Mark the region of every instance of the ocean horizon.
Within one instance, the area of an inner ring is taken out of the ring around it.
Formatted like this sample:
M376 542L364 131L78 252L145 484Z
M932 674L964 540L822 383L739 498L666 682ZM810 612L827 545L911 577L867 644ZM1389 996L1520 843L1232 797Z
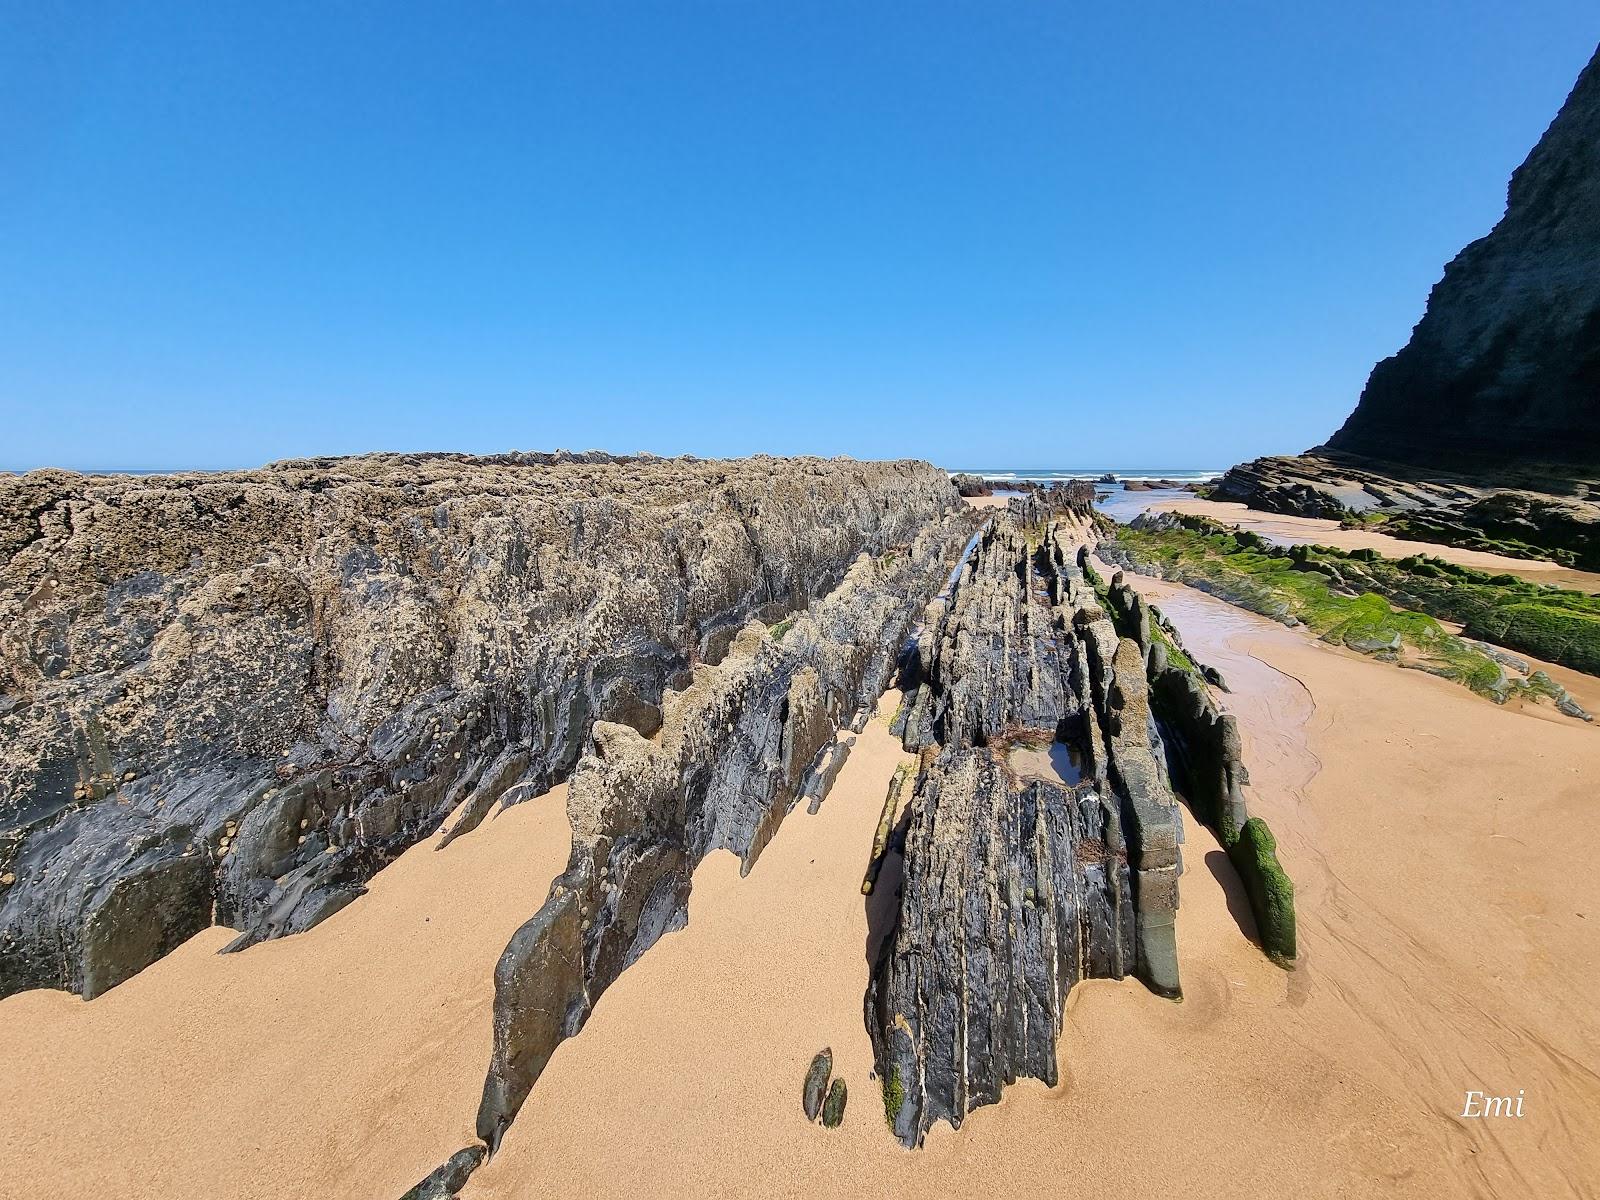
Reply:
M1115 467L1085 467L1039 468L1006 467L1002 468L947 468L953 474L970 474L992 481L1033 482L1052 482L1076 480L1096 481L1109 474L1115 476L1118 481L1139 481L1168 480L1185 483L1205 482L1220 478L1226 469L1203 469L1190 467L1165 469L1142 467L1119 468Z

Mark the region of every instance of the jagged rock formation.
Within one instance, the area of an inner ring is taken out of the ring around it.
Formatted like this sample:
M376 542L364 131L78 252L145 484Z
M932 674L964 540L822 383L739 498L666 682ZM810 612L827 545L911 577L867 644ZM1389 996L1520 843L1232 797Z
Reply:
M677 747L686 730L661 730L663 694L701 664L718 664L749 620L776 621L837 587L856 558L910 545L956 501L948 475L924 464L762 459L726 462L589 455L391 455L282 462L256 472L140 478L45 471L0 479L0 995L43 985L98 995L215 921L241 929L240 944L305 929L360 894L372 874L460 808L454 834L480 821L492 805L535 795L570 773L597 722L601 747L620 756L643 756L646 736ZM856 643L773 682L751 680L747 700L773 706L749 732L764 753L780 728L783 784L800 780L815 748L872 684L876 648ZM655 852L617 873L618 847L608 877L633 881L615 917L637 932L671 920L673 893L638 889L646 873L673 880L677 863ZM701 817L685 845L759 848L772 814L759 804L735 815ZM830 636L799 620L781 652ZM607 943L604 971L627 958L632 938ZM893 635L886 601L871 636Z
M1144 651L1133 639L1119 636L1077 560L1089 527L1087 506L1042 526L1018 503L979 539L950 588L930 605L909 672L911 690L896 724L907 748L922 750L923 768L904 820L904 881L897 927L886 939L865 1001L891 1124L903 1143L916 1146L937 1119L958 1125L972 1108L998 1100L1002 1087L1024 1074L1056 1082L1055 1048L1067 990L1081 978L1137 976L1162 995L1179 995L1175 937L1180 824L1147 687ZM1069 754L1076 766L1041 770L1017 754L1027 745L1049 746L1055 759Z
M1329 442L1330 448L1377 458L1435 467L1484 469L1510 462L1572 465L1592 473L1600 469L1600 51L1596 52L1543 137L1511 178L1504 217L1487 236L1469 245L1447 266L1407 347L1375 367L1357 408Z
M568 807L574 838L568 868L554 883L544 906L514 935L497 966L493 1054L476 1125L479 1137L493 1150L560 1041L581 1029L600 994L665 932L683 924L693 871L704 856L719 847L740 855L746 872L794 804L828 774L839 728L862 729L887 685L911 626L977 524L977 516L964 509L927 524L906 546L877 558L859 557L839 587L811 605L775 637L758 622L745 626L720 664L697 667L686 690L667 692L660 732L651 740L625 725L597 720L592 729L593 754L583 757L569 784Z
M1263 820L1248 813L1242 787L1248 781L1236 719L1219 709L1206 685L1206 670L1189 659L1173 625L1126 584L1119 570L1104 591L1116 626L1122 636L1133 639L1143 652L1153 711L1164 740L1168 768L1175 784L1196 816L1215 831L1248 892L1261 946L1280 965L1288 966L1298 956L1293 886L1277 859L1275 840ZM1102 555L1111 548L1100 542Z

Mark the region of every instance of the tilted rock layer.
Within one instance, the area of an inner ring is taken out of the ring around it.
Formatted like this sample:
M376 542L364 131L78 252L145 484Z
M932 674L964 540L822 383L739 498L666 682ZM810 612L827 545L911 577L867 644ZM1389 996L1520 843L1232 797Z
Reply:
M493 1055L476 1126L479 1137L494 1149L560 1041L580 1030L601 993L664 933L683 925L694 867L713 849L731 850L747 871L795 803L805 795L820 799L849 745L835 738L842 726L860 730L885 689L914 621L971 534L976 518L965 508L928 524L906 545L879 557L859 557L839 587L772 632L755 622L740 632L723 662L697 668L687 688L666 694L663 727L652 740L624 725L597 720L592 735L594 753L583 758L567 792L574 841L568 868L553 884L546 904L514 935L496 968Z
M1077 560L1088 532L1088 509L1052 523L1038 507L1019 503L980 539L950 590L932 603L917 645L916 684L898 721L907 749L921 749L924 765L904 819L904 881L897 926L886 940L865 1001L891 1124L901 1141L915 1146L938 1119L958 1125L972 1108L998 1100L1002 1087L1024 1074L1056 1082L1055 1050L1067 992L1080 978L1137 976L1162 995L1179 995L1175 934L1180 823L1147 686L1145 648L1117 631ZM1041 753L1071 767L1036 771Z
M1505 214L1490 234L1466 247L1446 268L1407 347L1375 367L1357 408L1328 444L1334 449L1403 462L1442 467L1498 468L1508 461L1600 468L1600 55L1597 51L1544 136L1511 178Z
M606 745L658 734L664 693L702 664L719 662L750 618L774 622L840 586L856 557L908 546L956 500L947 475L924 464L762 459L723 462L520 454L492 457L387 455L283 462L257 471L136 478L47 471L0 479L0 995L43 985L98 995L215 921L241 929L241 944L306 928L358 895L374 872L458 811L452 835L480 821L492 804L535 795L572 772L596 722L607 723ZM846 702L821 661L815 681L791 680L791 708ZM790 756L804 758L824 725L791 722ZM694 844L734 844L727 832L705 827Z

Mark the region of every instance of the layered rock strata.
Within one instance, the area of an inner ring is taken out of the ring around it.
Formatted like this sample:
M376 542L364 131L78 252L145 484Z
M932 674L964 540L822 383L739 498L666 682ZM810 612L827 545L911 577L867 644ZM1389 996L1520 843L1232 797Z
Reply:
M922 769L904 817L904 881L897 925L885 940L865 1000L890 1122L902 1143L918 1146L934 1121L959 1124L972 1108L998 1100L1002 1088L1022 1074L1056 1082L1055 1046L1068 990L1081 978L1136 976L1161 995L1180 994L1174 934L1181 823L1166 772L1163 740L1151 711L1144 648L1118 633L1078 560L1090 525L1087 505L1041 524L1018 504L978 539L949 590L931 604L907 675L908 698L895 724L907 749L921 751Z
M788 635L798 648L840 635L852 648L810 655L781 682L751 680L739 704L706 701L699 733L663 728L663 694L725 656L751 618L774 622L838 587L857 557L917 544L957 499L946 474L924 464L762 459L722 462L587 455L391 455L282 462L258 471L137 478L44 471L0 479L0 995L42 985L98 995L213 922L240 929L239 945L307 928L359 895L374 872L458 811L452 834L570 774L598 722L600 747L641 757L651 735L690 762L745 702L773 705L751 737L784 737L772 775L796 783L839 715L859 708L903 599L867 604L867 615L803 618ZM735 816L698 816L686 846L735 845L746 854L769 832L772 806L764 801ZM650 873L674 879L675 862L640 851L620 918L631 929L654 929L672 917L667 895L636 883ZM607 942L604 971L627 957L632 937ZM750 674L751 634L730 673ZM694 708L706 685L695 683L676 705ZM597 795L586 779L573 795Z
M1208 671L1188 658L1175 628L1125 581L1119 570L1103 591L1120 634L1134 640L1143 652L1153 711L1162 732L1170 776L1193 813L1217 834L1249 897L1259 943L1273 961L1288 967L1298 955L1293 885L1277 858L1275 840L1262 818L1249 815L1242 786L1249 782L1236 718L1220 709L1208 686ZM1098 548L1104 554L1109 548L1103 541Z
M602 720L592 726L593 753L584 757L570 780L567 803L574 839L568 869L555 881L545 905L515 934L496 968L493 1054L477 1121L478 1136L494 1149L559 1042L580 1030L601 993L666 931L684 923L693 870L707 853L730 849L749 868L797 800L815 793L817 779L830 776L841 728L861 730L889 681L914 621L946 574L979 518L964 510L928 524L898 551L857 559L840 585L778 631L753 622L740 631L721 663L697 667L686 689L666 693L661 730L649 739L629 726Z

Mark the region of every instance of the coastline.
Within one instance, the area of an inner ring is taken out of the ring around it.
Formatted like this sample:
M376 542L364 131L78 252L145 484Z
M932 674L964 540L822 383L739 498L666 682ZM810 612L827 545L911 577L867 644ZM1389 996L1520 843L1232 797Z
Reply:
M1593 732L1501 710L1442 681L1340 653L1196 593L1151 582L1196 651L1241 685L1227 703L1239 716L1255 784L1249 795L1280 834L1280 850L1299 890L1304 960L1290 973L1272 966L1240 930L1250 917L1212 835L1186 815L1185 875L1178 929L1186 999L1171 1005L1131 982L1088 981L1073 991L1057 1090L1023 1080L957 1131L938 1125L920 1152L901 1152L885 1132L858 1003L865 921L855 889L860 859L897 754L874 722L818 816L788 823L746 881L726 862L708 860L697 877L689 924L615 984L582 1036L561 1047L497 1158L472 1178L466 1197L517 1197L653 1186L673 1194L730 1194L757 1177L769 1193L949 1196L1056 1188L1063 1172L1096 1178L1106 1195L1234 1195L1288 1185L1308 1194L1435 1196L1474 1180L1481 1195L1574 1195L1600 1162L1576 1134L1600 1089L1585 1068L1600 1033L1581 985L1599 966L1583 926L1600 896L1580 870L1585 784L1600 756ZM797 1086L809 1056L826 1043L850 1087L851 1109L836 1132L805 1124ZM1511 1128L1453 1120L1461 1090L1512 1078L1541 1099L1542 1119ZM1506 793L1541 796L1538 820L1518 816L1514 884L1494 882ZM1507 736L1527 746L1528 768L1506 762L1491 749ZM1534 989L1506 985L1535 960ZM1551 917L1549 927L1524 920L1533 905ZM697 1111L689 1127L662 1114Z

